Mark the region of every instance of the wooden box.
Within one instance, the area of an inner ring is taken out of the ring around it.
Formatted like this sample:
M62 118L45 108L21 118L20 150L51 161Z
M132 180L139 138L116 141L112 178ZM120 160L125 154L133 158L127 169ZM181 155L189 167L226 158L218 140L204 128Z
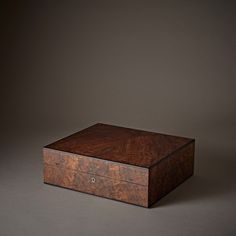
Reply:
M98 123L88 128L48 145L44 147L43 151L44 161L44 182L50 184L59 186L91 194L146 207L150 206L185 180L193 175L194 161L194 139L185 138L145 131L137 130Z

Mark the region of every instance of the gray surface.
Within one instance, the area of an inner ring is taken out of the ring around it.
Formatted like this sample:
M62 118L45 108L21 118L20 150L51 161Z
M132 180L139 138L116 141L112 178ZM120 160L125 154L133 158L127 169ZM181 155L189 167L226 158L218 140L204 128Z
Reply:
M37 4L21 1L17 3L9 3L1 7L3 24L1 42L3 60L2 64L1 88L0 193L0 236L39 235L199 235L235 235L236 200L236 114L235 103L236 99L235 62L235 6L229 1L116 1L83 2L77 1L41 1ZM146 209L42 184L42 146L97 122L101 122L196 138L196 155L195 176L164 198L153 209Z

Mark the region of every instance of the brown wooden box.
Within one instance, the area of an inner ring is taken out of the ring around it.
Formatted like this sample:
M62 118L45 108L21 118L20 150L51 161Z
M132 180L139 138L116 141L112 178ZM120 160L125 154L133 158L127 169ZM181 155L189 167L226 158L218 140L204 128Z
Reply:
M43 148L44 164L44 182L51 184L95 195L121 201L146 207L150 206L185 180L193 175L194 161L194 139L185 138L162 134L126 128L108 125L99 123L46 146Z

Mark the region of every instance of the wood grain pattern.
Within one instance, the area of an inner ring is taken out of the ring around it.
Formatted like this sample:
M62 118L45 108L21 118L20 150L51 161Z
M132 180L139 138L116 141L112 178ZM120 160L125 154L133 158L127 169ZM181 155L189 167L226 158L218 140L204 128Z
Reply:
M134 183L145 186L148 185L148 169L135 166L128 165L94 158L70 153L63 152L61 151L44 148L43 152L44 158L44 163L48 165L62 167L71 170L84 173L88 173L100 176L102 176L118 180Z
M146 186L135 184L128 182L96 175L88 173L84 173L75 171L69 169L56 167L45 165L44 172L44 182L48 183L79 191L103 197L117 200L138 205L146 207L148 206L148 187Z
M177 149L191 142L192 139L167 135L144 131L102 124L97 124L90 127L65 138L46 146L48 148L77 154L81 155L94 157L106 160L144 167L150 167Z
M174 189L180 184L188 178L193 175L194 167L194 141L188 145L184 147L167 158L163 159L161 162L149 169L150 180L149 185L149 206L150 206Z
M44 147L43 151L44 161L44 182L55 185L99 196L113 199L146 207L148 207L165 195L193 174L194 152L194 140L185 138L120 127L102 124L97 124L88 128Z

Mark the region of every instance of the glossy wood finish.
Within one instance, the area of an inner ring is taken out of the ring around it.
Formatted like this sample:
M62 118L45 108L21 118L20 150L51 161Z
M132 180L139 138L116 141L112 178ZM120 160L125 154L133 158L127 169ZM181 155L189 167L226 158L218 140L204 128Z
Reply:
M44 182L83 192L117 200L144 206L148 206L148 169L145 168L118 163L80 155L76 154L68 153L61 151L44 148L43 152L44 154Z
M44 159L44 182L79 191L147 207L151 205L193 174L194 146L194 140L185 138L120 127L102 124L97 124L86 129L46 146L43 151Z
M113 199L125 202L148 207L148 187L143 185L135 184L129 182L116 179L109 178L88 173L74 171L70 169L62 168L54 166L45 165L44 173L45 182L56 185L75 190L99 196Z
M194 142L189 143L191 144L185 146L168 157L164 159L154 166L149 169L149 200L148 206L150 206L167 194L176 187L187 179L193 175L194 165Z
M44 150L44 163L47 165L56 166L74 171L85 173L89 173L95 175L101 176L118 180L125 181L142 185L148 185L148 169L135 166L118 163L109 161L105 161L100 159L80 155L76 154L68 153L56 150L53 150L46 148Z
M108 125L99 123L56 142L46 146L48 148L72 153L94 157L106 160L144 167L150 167L173 152L192 141L192 139L144 131Z

